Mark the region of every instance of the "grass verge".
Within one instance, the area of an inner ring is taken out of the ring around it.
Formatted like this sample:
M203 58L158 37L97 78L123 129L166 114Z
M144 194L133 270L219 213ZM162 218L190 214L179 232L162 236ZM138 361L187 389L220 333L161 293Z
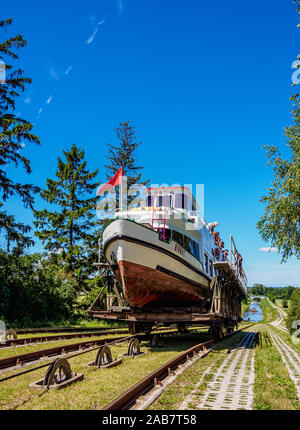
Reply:
M140 350L148 353L135 359L127 358L123 359L123 363L119 366L109 369L99 369L92 367L83 367L84 364L95 359L96 351L91 352L71 359L70 364L73 372L84 373L84 380L60 390L39 392L29 388L28 384L43 377L47 368L36 371L1 383L0 396L0 409L22 409L63 410L77 409L81 410L94 409L99 409L136 383L142 378L169 360L188 348L209 338L208 333L203 333L175 336L162 338L160 346L157 350L152 351L144 341ZM128 344L110 347L114 357L127 351Z
M295 387L282 360L280 355L276 348L273 344L271 338L264 325L258 325L259 334L255 352L255 375L254 396L253 409L260 410L299 410L300 406Z
M238 333L236 335L218 343L217 347L212 352L202 359L198 360L195 364L180 375L177 378L173 384L167 387L163 394L148 408L151 410L179 410L181 404L194 388L196 383L198 382L202 375L209 366L214 365L209 374L205 375L203 382L198 387L197 392L204 392L206 389L209 382L213 378L213 373L226 357L226 350L239 342L244 333ZM188 407L192 409L194 405L188 405Z
M263 318L262 323L268 323L276 320L277 318L277 314L276 309L275 309L272 307L267 299L262 299L260 303L260 306L262 310L263 314Z

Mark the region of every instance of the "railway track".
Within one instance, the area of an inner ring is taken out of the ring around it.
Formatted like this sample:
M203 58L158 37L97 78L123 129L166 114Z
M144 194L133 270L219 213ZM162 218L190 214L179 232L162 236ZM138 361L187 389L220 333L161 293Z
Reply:
M124 329L106 330L91 332L64 334L64 333L57 335L34 337L15 339L7 339L5 343L0 344L0 349L1 349L13 346L18 346L27 345L27 346L38 343L48 342L52 342L58 340L62 340L75 338L98 337L102 335L117 334L125 334L129 332L125 327Z
M117 410L140 409L144 409L150 405L165 389L169 384L173 382L180 373L200 359L210 353L216 347L216 342L212 339L194 346L166 363L158 369L148 375L128 390L104 407L103 410ZM235 335L242 330L237 330L237 331L225 337L229 337ZM252 325L243 327L243 329Z
M15 329L16 333L19 334L24 334L45 333L65 333L70 332L74 333L79 332L77 333L84 332L92 332L96 331L96 332L122 328L122 327L90 327L44 327L42 328L35 328ZM126 329L126 327L123 328Z
M16 346L30 346L34 345L38 343L46 343L53 342L61 340L76 338L98 337L104 335L124 334L129 334L128 329L124 327L124 329L106 329L96 332L78 333L53 335L47 336L36 337L16 339L6 339L5 343L0 343L0 349L10 348ZM176 327L172 327L164 328L156 327L158 328L153 328L151 332L160 332L167 331L171 329L177 330ZM190 328L190 330L202 329L204 327L197 327L195 328Z
M125 332L121 337L106 338L91 340L59 346L17 355L0 359L0 374L12 370L13 370L17 367L33 364L35 362L42 360L49 360L49 358L57 358L61 356L68 359L68 355L75 351L84 350L87 352L105 344L109 344L125 340L130 339L136 336L142 339L144 339L149 336L143 333L135 335L131 335ZM161 336L179 334L174 330L160 329L153 330L152 332ZM190 330L187 333L198 330L198 327ZM124 336L128 334L128 336Z
M76 343L50 348L45 349L17 355L0 359L0 372L3 373L2 370L12 370L17 366L23 366L27 364L31 364L36 361L41 359L46 360L52 357L57 357L61 355L67 356L67 354L78 350L87 349L92 348L96 346L100 346L110 342L119 340L124 339L124 335L123 337L107 338L98 339Z
M298 399L300 402L300 359L299 354L278 336L273 330L269 329L269 332L272 338L273 342L279 353L286 367L291 378L295 385L297 393Z
M196 385L194 389L180 406L180 409L187 409L191 403L195 409L230 410L247 409L252 410L254 375L254 350L251 349L257 332L247 332L238 344L232 349L230 354L222 363L216 371L212 380L208 385L207 390L203 393L199 394L198 389L199 385L203 382L205 375L211 373L214 363L206 370Z

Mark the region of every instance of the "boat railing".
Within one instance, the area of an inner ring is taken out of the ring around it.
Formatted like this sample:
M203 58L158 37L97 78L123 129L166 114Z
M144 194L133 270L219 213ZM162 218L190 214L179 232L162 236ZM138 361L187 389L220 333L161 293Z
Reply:
M207 225L207 224L202 215L200 211L194 211L186 209L178 209L171 206L166 207L162 206L160 207L155 207L155 211L157 215L162 215L166 214L166 218L169 219L174 217L176 219L182 219L196 223L200 221ZM136 212L149 212L153 210L153 208L148 206L143 207L139 206L140 207L132 208L127 211L122 210L119 208L115 208L115 213L118 216L130 217L130 215Z
M242 266L242 260L241 256L238 251L234 240L232 235L230 235L230 264L236 276L239 280L244 290L247 291L247 284L248 282Z

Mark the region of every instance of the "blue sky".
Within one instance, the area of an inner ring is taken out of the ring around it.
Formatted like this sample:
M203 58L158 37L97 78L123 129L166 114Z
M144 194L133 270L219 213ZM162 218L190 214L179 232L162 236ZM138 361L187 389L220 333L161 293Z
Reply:
M271 144L280 145L283 154L287 155L283 133L283 128L291 122L289 97L296 90L291 87L292 63L299 53L298 17L292 1L253 0L250 4L234 0L209 2L201 0L151 0L96 0L58 1L16 0L1 4L1 19L14 17L14 24L6 35L21 33L29 43L20 53L20 65L33 82L19 99L16 111L35 124L34 132L41 138L41 147L26 146L23 151L32 161L33 172L29 177L20 169L9 168L7 172L19 180L44 186L47 177L54 177L58 155L74 143L84 148L90 170L100 169L99 181L105 181L104 142L115 142L113 131L120 121L131 120L136 126L137 138L144 143L137 151L139 163L144 166L144 177L154 183L205 184L205 216L208 221L218 220L223 239L228 243L229 233L233 234L243 256L250 286L255 282L273 286L300 285L299 261L292 259L282 265L276 252L257 251L268 246L258 236L256 223L264 211L259 200L272 180L272 170L267 168L263 145ZM6 205L8 212L16 215L19 222L32 223L32 214L24 209L18 200L13 198ZM44 203L38 198L35 205L41 209ZM42 249L38 243L34 250Z

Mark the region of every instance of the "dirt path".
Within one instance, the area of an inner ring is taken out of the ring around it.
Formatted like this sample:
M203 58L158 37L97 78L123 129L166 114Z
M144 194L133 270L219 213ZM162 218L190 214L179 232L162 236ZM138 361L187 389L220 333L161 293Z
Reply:
M281 324L283 324L286 317L286 315L285 311L271 302L268 297L268 300L270 304L279 314L279 315L277 318L277 320L270 323L269 324L277 328L286 333L289 333L288 329Z

